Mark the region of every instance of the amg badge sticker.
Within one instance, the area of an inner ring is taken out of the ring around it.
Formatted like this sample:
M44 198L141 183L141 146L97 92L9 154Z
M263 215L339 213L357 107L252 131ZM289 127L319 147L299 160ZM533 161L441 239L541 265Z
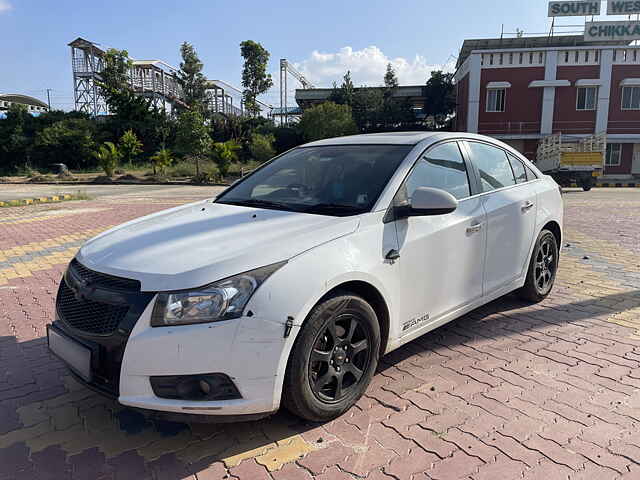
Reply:
M402 325L402 332L405 332L423 323L429 319L429 314L427 313L419 317L414 318L406 322Z

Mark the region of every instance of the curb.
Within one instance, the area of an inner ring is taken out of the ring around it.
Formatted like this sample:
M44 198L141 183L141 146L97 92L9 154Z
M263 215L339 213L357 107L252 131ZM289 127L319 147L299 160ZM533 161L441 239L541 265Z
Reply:
M61 195L47 196L43 197L27 198L12 200L0 201L0 207L6 207L23 206L35 204L48 203L52 203L59 202L67 200L73 200L76 196L69 194L63 194Z

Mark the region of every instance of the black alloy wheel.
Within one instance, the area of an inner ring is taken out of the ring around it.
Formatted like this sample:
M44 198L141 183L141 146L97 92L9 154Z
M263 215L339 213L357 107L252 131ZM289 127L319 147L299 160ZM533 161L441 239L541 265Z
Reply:
M330 403L339 401L349 394L358 384L371 360L370 338L371 332L364 324L360 315L352 313L347 313L330 318L319 334L310 353L309 364L309 378L311 389L319 400Z
M559 250L557 241L555 236L550 230L542 230L536 241L530 261L524 286L518 290L518 296L523 299L534 303L542 301L551 291L554 284L559 263Z
M305 419L313 421L328 421L344 413L355 404L365 391L376 369L380 350L380 326L375 312L369 303L362 298L349 292L338 291L321 300L311 311L305 320L294 342L288 361L283 388L283 405L293 413Z
M555 278L557 263L557 258L555 240L552 236L545 236L541 241L536 253L535 264L534 268L535 284L539 294L544 295L550 291Z

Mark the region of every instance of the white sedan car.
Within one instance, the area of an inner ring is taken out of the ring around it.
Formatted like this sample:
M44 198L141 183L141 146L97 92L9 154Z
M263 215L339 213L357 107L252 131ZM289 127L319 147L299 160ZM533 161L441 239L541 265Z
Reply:
M357 401L371 380L381 356L467 312L514 290L525 300L538 302L548 295L555 280L562 234L562 197L557 184L511 147L494 139L472 134L422 132L361 135L318 141L288 151L234 184L217 198L162 211L118 226L88 241L67 268L57 296L56 319L48 330L49 347L89 386L116 397L123 405L167 413L215 416L217 420L249 419L272 414L282 405L301 417L319 422L339 416Z

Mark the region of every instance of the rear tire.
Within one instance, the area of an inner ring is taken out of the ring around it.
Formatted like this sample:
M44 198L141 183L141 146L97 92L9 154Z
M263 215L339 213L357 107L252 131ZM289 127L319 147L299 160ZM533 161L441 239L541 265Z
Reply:
M548 230L542 230L537 238L530 261L525 284L517 293L520 298L527 301L536 303L541 301L548 296L554 284L559 260L559 252L557 242L554 234Z
M354 405L367 388L376 369L380 347L380 330L377 317L372 307L362 298L346 292L336 292L313 308L294 343L290 356L283 387L283 403L286 408L296 415L308 420L320 422L330 420L342 414Z

